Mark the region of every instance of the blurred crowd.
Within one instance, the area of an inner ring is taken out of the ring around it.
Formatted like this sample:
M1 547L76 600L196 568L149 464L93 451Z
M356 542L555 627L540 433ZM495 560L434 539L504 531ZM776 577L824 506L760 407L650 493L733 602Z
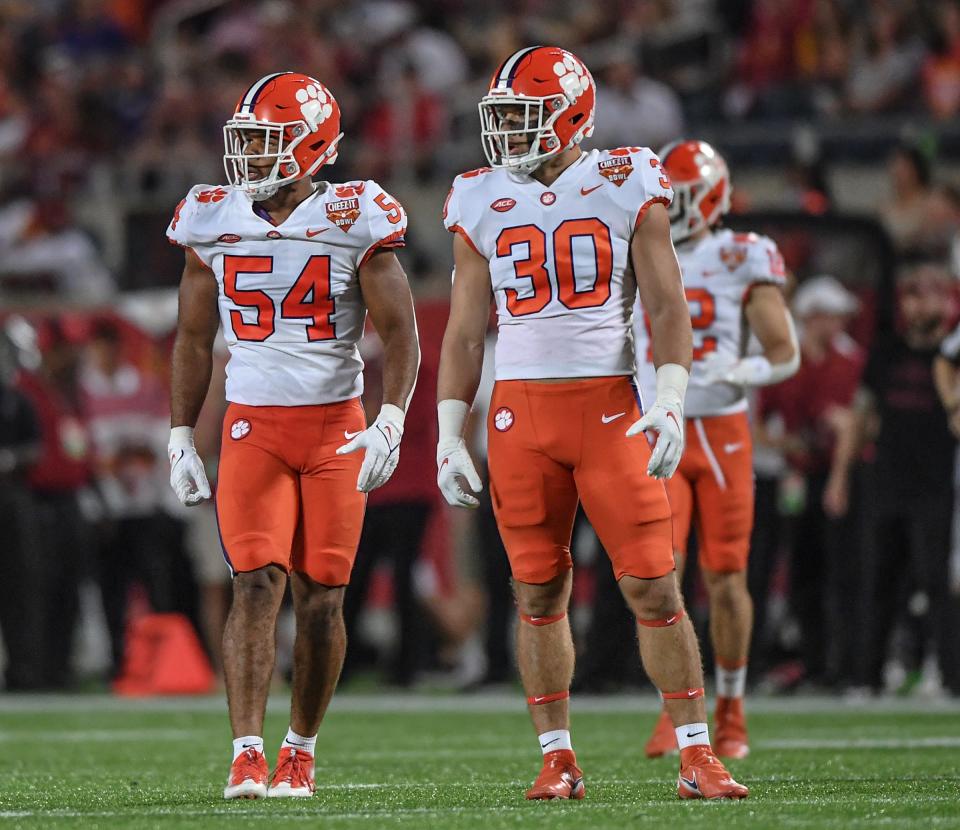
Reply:
M343 110L345 135L336 174L342 180L373 177L404 193L435 183L442 189L453 174L479 163L476 103L496 66L517 48L534 43L557 43L572 49L591 67L598 82L597 146L627 144L657 147L683 133L735 138L752 124L798 123L859 126L849 131L849 145L896 140L898 126L881 128L864 118L889 116L900 127L919 118L936 135L945 130L944 150L957 150L950 126L960 110L960 4L955 0L682 0L626 0L602 3L441 0L367 0L349 3L322 0L55 0L43 3L3 0L0 10L0 290L31 288L65 294L78 301L103 300L119 285L173 284L177 274L173 258L159 262L142 230L150 213L159 237L171 207L193 183L222 181L221 127L245 88L259 76L287 67L314 74L333 90ZM412 269L419 275L433 266L422 256Z
M188 619L215 669L230 588L212 506L183 510L166 485L167 364L175 310L172 293L131 293L128 289L175 285L182 263L162 238L172 208L194 182L223 182L221 125L249 83L287 66L317 75L337 94L347 136L333 175L339 180L374 177L402 196L412 223L403 263L414 278L424 359L397 475L371 502L346 611L350 640L345 676L360 679L372 668L402 687L429 678L468 689L511 680L514 609L507 566L488 501L473 513L443 507L433 482L435 373L449 282L449 243L437 219L450 176L481 163L476 104L495 66L521 45L556 42L580 54L599 82L596 146L660 145L682 135L718 136L718 148L742 160L742 143L783 123L813 125L754 170L734 164L734 226L772 234L794 276L790 297L803 349L800 374L753 401L757 514L749 582L758 608L751 679L767 689L926 690L960 693L960 548L954 479L960 420L958 277L960 273L960 176L955 175L960 94L960 0L643 0L601 3L278 0L81 0L34 3L0 0L0 478L0 649L6 690L69 688L88 675L117 678L124 670L131 622L150 612L177 613ZM599 691L645 682L635 657L633 626L594 534L581 517L572 544L577 565L572 618L580 652L578 688ZM198 446L215 483L223 389L214 384L198 430ZM881 155L852 180L836 147L868 146ZM379 341L365 338L368 405L378 406ZM844 217L845 183L870 192L871 216ZM493 379L487 365L473 425L475 455L484 456L483 406ZM706 602L693 567L686 569L691 616L703 628ZM279 672L288 669L290 638L281 625ZM840 129L841 144L816 138Z

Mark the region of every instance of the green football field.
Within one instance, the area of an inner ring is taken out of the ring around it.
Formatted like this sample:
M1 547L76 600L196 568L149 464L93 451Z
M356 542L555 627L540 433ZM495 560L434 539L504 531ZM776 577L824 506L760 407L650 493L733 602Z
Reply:
M102 696L32 698L0 697L0 827L171 828L315 826L325 828L484 828L697 828L718 827L903 828L960 827L960 708L946 704L888 703L849 705L808 698L754 701L751 711L753 754L730 765L736 777L751 787L751 798L741 803L679 802L676 797L676 759L645 760L641 748L654 719L655 701L648 697L573 699L573 737L588 789L584 802L525 802L522 794L539 769L539 751L518 694L489 696L340 696L321 730L317 756L318 791L314 799L224 802L221 794L229 762L230 738L222 702L219 698L123 702ZM285 701L277 694L271 701L266 730L268 756L274 756L286 728Z

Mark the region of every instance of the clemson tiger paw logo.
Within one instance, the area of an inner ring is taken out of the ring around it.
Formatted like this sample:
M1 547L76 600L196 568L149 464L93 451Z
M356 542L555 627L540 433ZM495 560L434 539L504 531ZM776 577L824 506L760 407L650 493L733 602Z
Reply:
M514 423L514 413L508 407L501 407L495 412L494 421L495 428L499 431L504 432L510 429Z
M561 61L557 61L553 67L554 73L558 76L560 85L571 104L590 87L590 80L583 65L572 55L566 53Z
M314 84L310 84L296 91L295 96L300 105L301 115L313 131L333 114L333 106L325 89Z
M231 426L230 432L232 440L240 440L246 437L251 432L251 425L249 421L241 418L234 421Z

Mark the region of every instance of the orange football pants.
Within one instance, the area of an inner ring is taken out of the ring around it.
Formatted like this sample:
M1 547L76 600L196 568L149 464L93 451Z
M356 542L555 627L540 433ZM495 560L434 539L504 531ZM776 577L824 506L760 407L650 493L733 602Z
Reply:
M230 403L224 419L216 498L217 516L224 556L234 573L251 571L273 564L289 572L301 572L322 585L337 586L348 584L362 528L367 496L356 489L363 451L337 457L335 450L347 442L345 432L354 433L365 428L365 416L358 398L332 404L308 406L252 406Z
M642 578L661 577L674 569L669 505L663 484L645 474L651 451L645 436L625 437L626 430L641 414L632 378L622 376L553 383L513 380L496 382L488 420L488 456L491 496L498 525L515 579L525 583L544 584L572 567L570 545L578 498L611 560L617 580L626 575Z
M705 569L717 572L743 571L747 566L754 511L754 486L751 436L748 416L746 412L727 415L686 419L686 448L677 472L666 484L673 515L673 539L679 553L686 554L692 522L696 525L699 561Z

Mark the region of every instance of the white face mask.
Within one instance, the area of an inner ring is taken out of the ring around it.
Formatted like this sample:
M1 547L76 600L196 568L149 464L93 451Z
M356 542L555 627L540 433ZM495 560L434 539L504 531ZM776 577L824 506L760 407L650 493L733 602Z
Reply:
M533 172L547 159L568 148L562 146L553 126L559 117L571 104L562 96L539 98L511 94L499 95L488 94L482 98L478 105L481 122L481 137L484 151L490 165L495 168L505 168L525 173ZM517 153L514 148L527 143L526 152ZM552 102L556 109L548 113L547 102ZM579 142L580 136L571 141L570 146Z
M295 148L310 134L307 126L301 121L281 123L247 120L242 116L234 116L224 127L224 165L228 183L243 190L256 202L270 198L283 186L313 173L324 164L332 163L336 160L338 143L343 134L339 134L325 151L308 170L302 170L294 155ZM260 153L248 153L245 148L258 140L261 149ZM251 169L251 163L261 168L257 170ZM286 137L288 133L294 136L290 141Z

